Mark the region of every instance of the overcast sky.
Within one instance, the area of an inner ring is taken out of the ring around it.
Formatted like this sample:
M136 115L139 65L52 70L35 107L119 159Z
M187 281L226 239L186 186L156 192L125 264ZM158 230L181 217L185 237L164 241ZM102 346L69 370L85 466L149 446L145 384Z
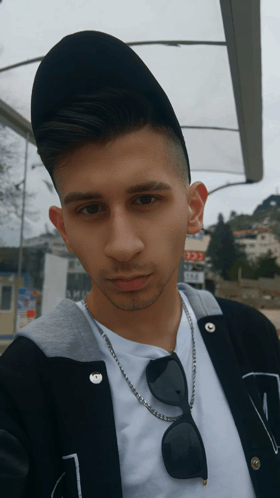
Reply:
M178 0L171 2L160 0L139 1L127 0L102 0L50 0L46 3L35 0L3 0L0 6L0 67L44 55L64 36L73 32L92 29L106 32L126 42L142 40L208 40L225 41L219 0ZM222 126L237 128L237 122L226 51L224 47L189 47L179 48L156 46L132 47L153 72L169 97L181 125ZM263 95L263 150L264 176L262 181L253 185L230 187L210 195L205 208L204 227L214 224L220 211L227 219L232 209L239 213L251 213L267 196L280 192L280 174L279 149L280 127L280 0L266 0L261 2L262 91ZM31 170L31 165L40 163L34 146L29 145L27 189L35 194L32 204L38 218L25 227L25 237L35 236L45 230L45 223L51 230L52 225L48 218L48 207L53 204L60 205L57 194L49 192L44 180L50 181L48 174L42 166ZM38 64L32 64L0 74L0 98L12 106L30 121L30 98L33 81ZM221 153L219 169L234 156L234 162L238 174L214 173L192 170L192 182L202 180L209 191L228 182L245 181L245 176L240 173L241 157L240 146L233 135L221 135L221 143L229 143ZM188 129L184 134L192 165L196 170L201 165L209 168L209 159L211 152L203 137ZM14 222L12 231L10 225L0 227L0 235L6 244L17 245L19 241L19 222ZM11 132L10 137L16 139L21 156L14 170L14 177L20 181L23 177L25 141ZM228 163L225 169L230 169Z

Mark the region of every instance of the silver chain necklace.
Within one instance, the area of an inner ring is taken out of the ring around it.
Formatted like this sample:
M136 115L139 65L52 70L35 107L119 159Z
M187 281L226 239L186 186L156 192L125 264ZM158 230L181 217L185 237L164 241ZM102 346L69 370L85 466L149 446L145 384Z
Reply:
M126 381L133 393L136 397L153 415L162 420L167 421L173 422L181 417L181 415L174 417L169 417L159 413L150 406L145 400L136 390L128 378L123 369L115 353L111 343L109 339L105 333L94 320L97 327L101 335L105 340L110 352L117 363ZM196 364L196 354L194 334L194 329L192 320L188 310L179 292L179 294L183 305L184 310L189 321L192 337L192 362L193 384L192 395L190 405L190 409L192 409L194 401L195 391ZM89 313L90 314L86 300L87 296L82 302Z

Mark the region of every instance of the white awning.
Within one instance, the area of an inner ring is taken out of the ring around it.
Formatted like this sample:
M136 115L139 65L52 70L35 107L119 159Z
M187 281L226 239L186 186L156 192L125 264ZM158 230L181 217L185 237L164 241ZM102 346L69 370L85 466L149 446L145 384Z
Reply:
M260 0L251 1L237 0L174 0L166 4L160 0L149 2L132 2L128 0L89 2L78 0L73 4L65 0L57 0L55 9L51 8L49 17L42 18L40 26L34 25L33 32L19 38L17 51L9 50L16 33L16 23L20 23L20 13L15 13L15 30L5 37L5 44L0 60L0 75L1 95L4 101L0 101L0 120L24 137L30 128L30 99L33 81L40 59L63 37L73 32L92 29L108 33L129 44L151 70L169 97L183 130L190 161L191 171L235 174L238 181L257 182L263 178L262 137L261 52L260 43ZM73 9L76 10L76 22L73 22ZM35 143L32 133L29 141Z

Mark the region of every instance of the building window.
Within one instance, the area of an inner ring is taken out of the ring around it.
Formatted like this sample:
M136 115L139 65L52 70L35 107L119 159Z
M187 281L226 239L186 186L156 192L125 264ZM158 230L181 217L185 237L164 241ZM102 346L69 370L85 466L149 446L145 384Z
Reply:
M1 293L0 306L0 310L11 310L12 298L12 286L5 286L3 285L0 291Z
M261 239L264 240L266 238L265 235L261 235Z

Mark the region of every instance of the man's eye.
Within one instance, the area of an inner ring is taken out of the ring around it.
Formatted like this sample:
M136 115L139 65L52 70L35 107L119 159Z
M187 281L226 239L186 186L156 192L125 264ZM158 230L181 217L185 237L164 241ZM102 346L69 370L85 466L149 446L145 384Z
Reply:
M97 207L98 208L101 206L97 204L93 204L85 207L78 211L81 213L90 215L99 214L100 211L97 211ZM139 197L135 200L138 201L139 199L143 199L142 200L140 204L137 203L138 205L147 206L154 203L155 201L150 202L148 201L152 199L157 200L157 198L153 196L149 195L143 195Z
M137 200L140 199L147 199L145 200L150 199L155 199L157 198L150 195L143 195L139 197L138 196ZM146 203L148 202L144 202L144 205L151 204L150 202Z
M96 208L100 207L99 205L95 204L87 206L80 211L81 213L86 214L97 214ZM88 211L84 213L85 210L86 210Z

